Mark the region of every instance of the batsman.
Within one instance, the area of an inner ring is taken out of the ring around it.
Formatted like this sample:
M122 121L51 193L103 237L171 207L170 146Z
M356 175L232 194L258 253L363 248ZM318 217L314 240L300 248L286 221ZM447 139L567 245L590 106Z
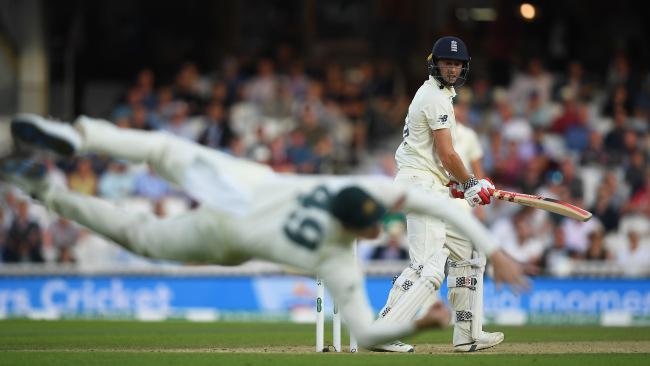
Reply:
M461 200L456 200L448 210L468 210L467 204L472 207L490 203L489 188L495 188L488 179L480 179L469 173L458 152L458 134L452 99L457 95L455 89L463 85L469 73L470 57L465 43L457 37L443 37L436 41L428 58L429 77L417 91L409 107L403 132L403 141L398 148L395 156L399 171L394 179L396 184L419 188L429 192L448 194L448 186L454 182L454 197L464 196L466 203ZM453 339L454 350L460 352L471 352L495 346L503 341L504 335L500 332L489 333L482 331L483 277L487 257L492 256L491 252L478 252L466 237L442 218L421 216L415 213L407 213L407 233L411 263L396 279L377 322L398 322L416 316L420 308L437 300L438 296L437 288L411 286L422 276L424 265L432 255L445 246L449 251L447 286L449 290L448 298L455 320ZM379 351L402 352L413 352L413 346L396 341L375 348ZM407 307L400 304L414 304ZM403 299L411 297L411 302Z

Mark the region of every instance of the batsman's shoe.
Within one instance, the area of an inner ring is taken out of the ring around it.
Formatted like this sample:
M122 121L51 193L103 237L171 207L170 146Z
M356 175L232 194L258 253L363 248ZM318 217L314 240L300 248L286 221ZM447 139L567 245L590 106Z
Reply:
M484 330L478 340L473 341L466 343L454 345L454 352L473 352L493 347L503 342L504 338L504 334L501 332L484 332Z
M70 125L65 123L49 120L34 114L18 114L11 120L11 132L15 140L29 146L51 151L64 156L70 156L75 154L79 149L82 142L81 137L77 131Z
M406 353L410 353L414 352L414 346L404 343L400 341L395 341L393 342L375 346L372 350L376 352L389 352Z
M0 162L0 179L16 186L24 192L37 199L44 201L45 197L51 190L52 186L47 174L47 169L45 165L41 163L29 160L19 159L7 159Z

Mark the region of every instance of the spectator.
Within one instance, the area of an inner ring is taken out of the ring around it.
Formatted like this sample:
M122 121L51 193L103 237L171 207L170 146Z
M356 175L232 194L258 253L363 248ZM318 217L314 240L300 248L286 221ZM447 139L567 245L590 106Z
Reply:
M127 92L125 97L123 103L114 108L111 114L114 121L123 118L130 118L133 114L133 110L138 106L142 105L144 99L144 95L142 90L137 87L130 87Z
M275 73L273 61L267 58L261 58L257 64L257 74L245 85L245 95L247 100L261 106L265 105L274 98L280 82Z
M492 230L497 242L501 243L501 247L516 260L522 263L536 264L540 262L544 249L543 243L540 239L533 236L533 229L531 225L532 208L524 207L517 212L511 220L507 217L501 219L496 222Z
M258 125L255 131L255 142L250 145L245 155L254 161L264 164L269 164L271 156L271 152L265 133L263 125Z
M632 230L627 233L627 246L618 252L617 259L618 262L624 270L627 275L637 275L647 270L650 266L650 249L647 244L641 244L641 237L639 232Z
M194 141L197 137L197 133L188 120L188 116L189 108L187 103L183 102L176 102L167 123L161 126L162 130L183 138Z
M316 170L315 161L315 155L312 149L307 143L306 137L302 131L297 129L290 132L290 143L287 151L287 155L291 163L295 166L298 173L312 173Z
M151 110L155 108L156 104L156 96L154 91L155 77L153 70L146 68L139 71L136 77L135 84L135 88L139 90L139 91L142 96L142 104L146 109Z
M526 71L515 76L509 89L509 98L512 104L516 114L521 114L525 111L527 98L535 92L539 96L541 105L546 105L550 100L553 82L553 79L550 73L544 69L541 59L537 58L531 58L528 62Z
M578 100L591 100L593 95L594 89L593 80L585 75L583 64L579 61L574 60L568 63L567 71L566 74L561 76L557 84L554 100L561 100L561 94L566 91L572 95Z
M588 235L589 241L589 246L585 255L585 260L609 260L613 258L610 252L605 248L604 243L604 234L602 230L594 230Z
M408 252L404 247L404 243L406 231L406 225L403 217L384 222L385 234L384 242L383 242L376 246L369 256L369 259L374 260L407 260L409 257Z
M233 135L228 146L224 151L227 153L236 157L245 157L246 153L246 147L242 138L237 135Z
M576 173L576 168L575 164L571 158L565 158L560 164L560 171L562 178L562 184L567 187L572 201L581 200L583 199L583 184L582 180Z
M97 191L97 184L98 180L97 176L93 170L90 158L85 157L77 160L76 168L68 177L68 186L71 190L88 195L95 195Z
M604 148L603 138L600 132L593 130L589 132L587 145L585 150L581 154L581 165L586 165L605 166L608 162L609 157Z
M193 62L188 62L182 65L176 77L174 88L174 99L182 101L185 103L186 109L185 113L188 115L195 115L200 111L203 105L203 98L208 95L209 83L200 76L198 68Z
M582 151L586 150L589 144L589 132L587 128L588 122L588 112L585 105L574 100L572 96L566 96L564 101L562 114L553 121L550 131L563 135L566 147L572 151Z
M565 234L561 227L557 226L553 230L553 234L551 246L545 250L541 258L540 263L541 268L550 274L557 275L567 275L571 268L571 258L576 256L575 254L567 248Z
M173 113L176 107L178 101L174 99L173 89L169 86L164 86L159 89L157 95L157 106L151 117L155 122L155 126L160 127L168 123L168 119Z
M531 126L536 129L542 128L544 129L548 128L551 122L551 112L548 105L544 104L540 96L537 92L532 92L528 99L526 110L524 115L528 121L530 121Z
M216 149L222 150L228 146L232 137L232 132L223 105L215 102L212 102L206 109L206 115L204 119L205 129L199 134L198 142L203 145Z
M150 112L142 105L138 105L133 108L133 112L129 122L129 127L148 131L158 129L159 127L154 119L150 114Z
M643 187L637 190L623 208L623 212L626 214L635 214L644 215L650 218L650 168L647 168L646 170Z
M135 176L134 184L135 188L134 193L138 196L144 197L154 201L161 199L172 193L171 188L167 182L156 174L152 169L149 168Z
M621 108L616 110L613 118L614 126L604 137L604 148L609 157L608 164L615 165L622 161L623 155L626 149L625 136L627 129L626 125L627 119L627 113Z
M2 198L0 201L0 211L2 211L4 216L4 220L3 225L0 229L6 232L8 231L18 210L18 201L14 192L11 187L4 187Z
M633 195L641 189L642 189L644 184L645 178L645 172L647 168L646 160L644 155L642 151L637 149L632 152L631 156L628 157L628 161L625 168L625 180L631 190L631 194Z
M279 136L270 141L269 148L270 155L268 163L276 172L295 172L296 169L294 165L289 159L286 146L284 136Z
M602 230L602 226L597 218L593 218L586 222L581 222L573 219L563 218L560 224L566 238L567 247L571 252L575 254L575 257L583 258L586 254L589 244L589 235L593 232Z
M590 212L602 223L605 233L615 232L618 228L620 219L620 212L614 201L610 185L606 183L601 183L598 188L594 206L590 208Z
M243 99L242 96L244 93L243 82L244 78L240 71L239 61L234 57L225 57L223 64L223 74L222 79L226 89L225 105L229 107L233 105L234 103ZM213 98L218 98L219 92L215 95L213 90Z
M129 172L127 162L115 160L109 163L108 170L99 178L98 190L99 196L111 200L119 200L129 197L133 193L135 186L134 178L133 174Z
M42 234L41 229L38 223L29 217L29 205L27 201L18 201L18 209L7 235L4 251L2 256L5 262L43 262L42 249Z
M59 218L49 226L48 231L52 245L56 251L57 255L57 262L62 263L71 263L75 261L74 254L74 248L80 235L80 231L75 225L65 218Z
M53 159L49 158L43 159L43 161L48 171L48 175L52 178L50 178L55 186L66 187L68 183L67 182L67 178L65 174L62 170L58 168Z
M611 96L605 107L605 114L611 116L611 112L619 108L623 108L627 114L632 113L633 101L633 97L635 94L635 83L637 78L633 77L627 56L621 52L614 56L609 68L606 83Z

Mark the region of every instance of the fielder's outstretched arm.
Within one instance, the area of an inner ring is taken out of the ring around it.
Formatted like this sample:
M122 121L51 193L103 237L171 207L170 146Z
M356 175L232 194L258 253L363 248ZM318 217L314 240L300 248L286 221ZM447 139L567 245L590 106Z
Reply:
M443 324L433 324L422 321L410 321L396 324L380 323L374 322L374 313L370 307L366 293L363 275L354 257L343 252L339 255L327 259L319 266L318 273L319 277L323 279L330 294L338 306L343 318L351 332L356 338L360 346L367 348L413 334L422 329L445 326L449 319L442 320Z

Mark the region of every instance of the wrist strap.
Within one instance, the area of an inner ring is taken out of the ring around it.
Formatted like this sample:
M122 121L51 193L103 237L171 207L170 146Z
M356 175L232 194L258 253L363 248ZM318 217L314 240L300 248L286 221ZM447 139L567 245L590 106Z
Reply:
M479 182L477 178L473 176L470 176L470 177L463 185L464 190L466 190L475 185L479 184Z

